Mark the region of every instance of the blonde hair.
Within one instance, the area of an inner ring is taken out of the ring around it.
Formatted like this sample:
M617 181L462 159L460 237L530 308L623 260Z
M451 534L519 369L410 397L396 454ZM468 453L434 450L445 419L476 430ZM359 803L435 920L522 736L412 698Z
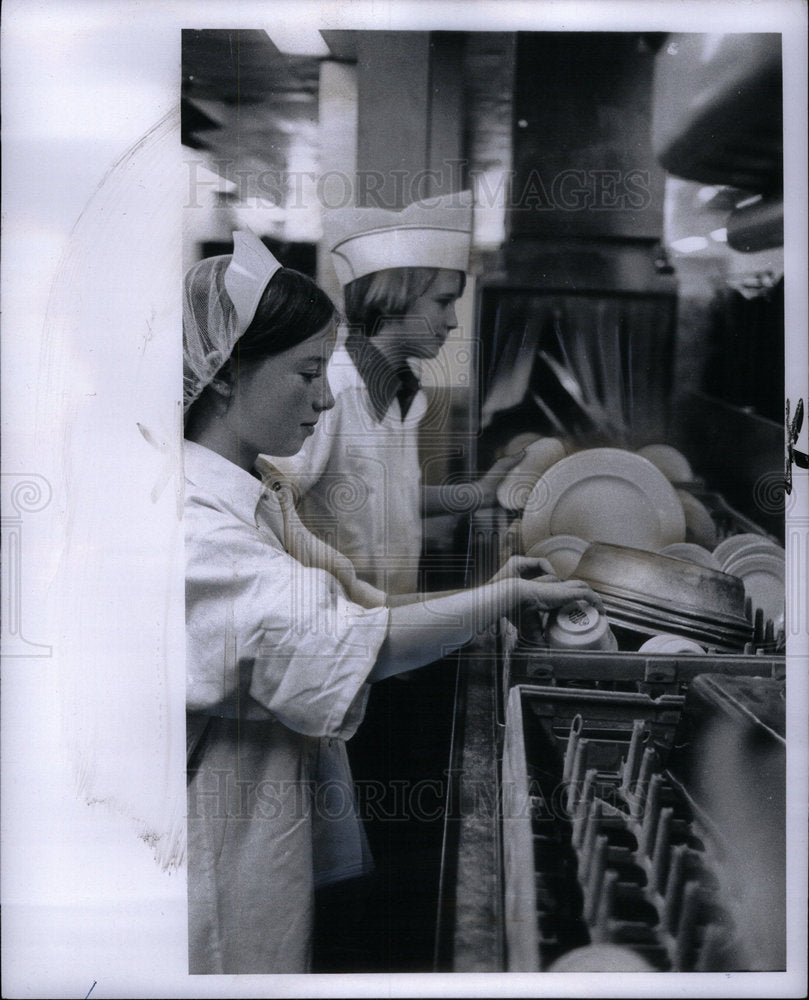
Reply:
M425 294L442 269L429 267L402 267L382 270L363 276L347 284L344 289L345 313L348 324L362 329L366 336L373 337L385 319L400 317L408 313L418 298ZM460 293L464 290L466 277L465 272L458 271L461 276Z

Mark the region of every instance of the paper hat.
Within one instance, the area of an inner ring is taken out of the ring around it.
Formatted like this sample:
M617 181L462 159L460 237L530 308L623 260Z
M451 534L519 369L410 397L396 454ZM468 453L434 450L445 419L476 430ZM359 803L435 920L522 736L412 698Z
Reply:
M224 275L225 288L235 308L238 321L238 331L240 337L251 323L262 295L273 275L283 266L252 231L247 230L233 232L234 250L231 261Z
M468 269L472 224L472 195L470 190L415 202L398 212L375 208L346 207L327 212L324 219L324 234L332 254L338 280L343 286L364 275L391 268L406 267L435 267L464 271Z

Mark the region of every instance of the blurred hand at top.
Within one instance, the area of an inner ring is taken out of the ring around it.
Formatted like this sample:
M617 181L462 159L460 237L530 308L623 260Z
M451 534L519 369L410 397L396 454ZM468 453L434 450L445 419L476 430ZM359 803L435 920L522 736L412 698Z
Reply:
M523 450L514 454L509 454L495 461L487 472L475 482L480 494L480 507L494 507L497 502L496 492L500 483L507 473L521 462L527 453Z

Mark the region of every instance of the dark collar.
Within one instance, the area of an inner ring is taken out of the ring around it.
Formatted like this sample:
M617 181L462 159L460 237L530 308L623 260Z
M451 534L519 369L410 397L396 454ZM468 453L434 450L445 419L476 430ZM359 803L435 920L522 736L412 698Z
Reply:
M418 379L407 364L397 367L393 366L379 351L374 345L372 340L359 333L350 330L346 342L346 348L356 367L369 393L372 408L377 420L381 421L395 400L399 401L402 419L406 416L413 399L421 387Z

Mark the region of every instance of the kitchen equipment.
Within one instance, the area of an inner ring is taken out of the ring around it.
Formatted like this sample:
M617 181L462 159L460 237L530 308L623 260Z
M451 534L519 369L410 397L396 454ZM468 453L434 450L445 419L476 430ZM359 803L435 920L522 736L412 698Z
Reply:
M685 539L685 518L682 505L670 483L651 462L631 452L614 448L596 448L577 452L557 462L536 483L525 505L523 517L523 538L528 547L547 537L559 534L575 535L584 539L657 550L668 544Z
M558 968L561 957L592 945L614 945L629 949L657 971L721 971L764 966L751 959L748 938L735 910L734 885L726 866L728 829L701 796L693 767L699 756L705 715L731 716L734 724L759 727L778 751L778 724L770 707L783 695L783 682L772 678L697 676L686 698L664 694L656 698L637 694L519 684L511 688L508 699L502 764L503 838L508 971L521 972ZM774 870L781 883L770 888L768 906L784 909L783 865ZM768 968L780 968L777 931ZM784 800L784 785L775 781L776 808ZM709 705L712 711L686 711L686 705ZM751 756L747 765L758 773L760 764ZM770 771L754 775L757 788ZM773 857L782 857L776 844Z
M643 636L667 635L673 632L718 650L733 651L744 649L747 643L753 641L754 627L749 621L737 626L702 620L660 611L641 604L603 595L606 615L612 625L621 630Z
M681 614L691 614L702 620L719 621L730 624L745 621L744 586L738 578L683 560L631 547L599 543L591 544L581 558L575 572L577 577L587 581L597 590Z

